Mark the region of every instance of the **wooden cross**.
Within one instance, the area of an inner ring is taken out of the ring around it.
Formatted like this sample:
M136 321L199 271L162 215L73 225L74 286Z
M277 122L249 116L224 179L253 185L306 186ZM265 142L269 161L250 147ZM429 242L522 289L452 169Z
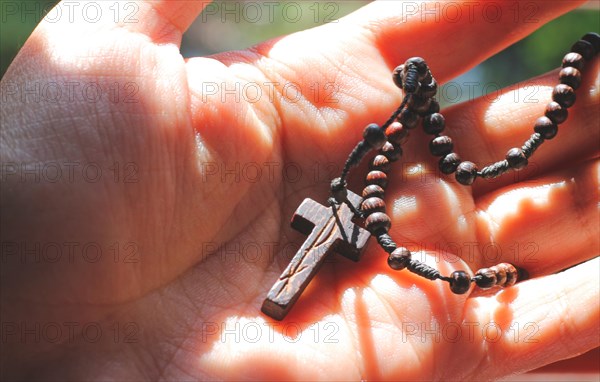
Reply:
M297 252L290 263L270 290L261 308L262 312L276 320L282 320L287 314L319 269L330 252L337 252L354 261L358 261L370 235L370 233L352 222L354 214L345 203L335 207L326 207L307 197L295 212L291 222L293 228L309 236ZM361 197L348 190L348 199L354 206L358 206L361 201Z

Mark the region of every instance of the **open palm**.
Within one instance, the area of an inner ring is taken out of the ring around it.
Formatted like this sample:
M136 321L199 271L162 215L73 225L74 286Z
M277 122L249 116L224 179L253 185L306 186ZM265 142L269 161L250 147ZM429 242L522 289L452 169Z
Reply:
M459 296L453 295L445 284L388 269L383 252L372 240L360 264L332 256L283 323L274 323L260 313L261 301L304 237L289 228L289 218L305 196L325 202L329 184L368 122L384 122L402 98L391 81L390 70L411 56L424 56L440 84L449 80L572 7L572 2L537 2L537 23L491 22L478 18L462 23L424 22L418 17L403 19L397 2L374 3L337 22L261 44L249 50L184 60L179 53L180 36L201 10L203 2L138 2L138 23L42 22L4 76L2 86L76 82L113 90L93 101L81 96L55 103L11 97L2 106L2 162L17 165L75 163L73 177L64 175L56 182L4 174L2 185L2 242L2 312L5 336L2 368L7 378L113 379L117 380L225 378L292 379L490 379L521 372L598 347L598 259L553 275L557 271L596 257L599 253L598 200L598 64L589 65L575 106L556 139L548 142L533 156L534 170L465 188L449 177L432 176L437 162L427 153L427 138L416 129L405 146L403 158L393 168L387 196L392 223L391 235L444 274L507 261L527 268L534 278L507 290ZM483 165L496 160L530 136L534 120L542 113L556 80L555 72L527 83L537 85L536 102L515 102L516 87L492 103L482 98L444 111L449 133L463 157ZM48 323L73 328L73 335L49 342ZM20 334L23 325L40 324L41 342ZM40 244L43 261L35 261L18 243ZM49 261L48 243L58 243L63 252L59 261ZM349 187L360 192L360 168ZM74 256L68 256L65 243L72 243Z

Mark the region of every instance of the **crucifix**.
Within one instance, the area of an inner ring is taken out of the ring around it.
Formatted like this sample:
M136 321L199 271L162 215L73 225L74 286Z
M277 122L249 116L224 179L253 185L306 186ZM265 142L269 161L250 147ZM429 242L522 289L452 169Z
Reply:
M322 205L307 197L300 205L292 218L291 227L309 236L294 256L290 263L270 290L261 308L262 312L274 319L281 320L285 317L331 252L336 252L354 261L358 261L363 250L370 236L369 232L352 222L355 215L345 203L328 207ZM354 206L358 206L363 198L348 190L348 201Z

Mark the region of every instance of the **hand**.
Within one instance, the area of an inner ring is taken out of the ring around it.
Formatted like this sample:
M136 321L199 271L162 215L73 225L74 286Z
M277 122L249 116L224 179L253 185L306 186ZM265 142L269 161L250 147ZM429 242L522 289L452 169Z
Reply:
M454 296L443 281L432 282L388 268L382 250L372 241L359 265L336 257L324 266L285 321L276 325L259 312L262 299L304 237L289 228L288 220L304 197L326 201L330 173L314 177L314 164L342 164L367 123L384 121L400 102L401 94L391 81L391 70L411 56L424 56L441 85L576 5L572 2L536 2L538 23L515 23L510 17L493 24L475 14L475 20L424 22L417 16L401 23L401 8L394 2L372 3L340 21L261 44L248 50L184 60L178 51L182 35L206 2L137 2L136 23L68 21L41 22L1 81L8 98L2 105L2 264L3 378L140 380L227 379L495 379L579 354L599 345L598 217L598 60L587 66L577 101L555 139L545 143L531 159L535 173L512 173L491 184L480 180L471 188L458 185L452 176L425 179L406 168L414 165L435 172L436 160L427 153L427 138L419 131L413 132L393 173L386 197L395 241L425 247L420 257L447 275L456 269L473 270L505 261L527 268L533 278L505 290ZM499 159L529 136L557 81L556 71L530 81L540 87L534 103L515 102L508 88L494 104L483 98L444 110L448 131L462 157L483 165ZM24 96L22 88L75 83L75 96L55 103ZM223 93L236 87L256 83L263 94L254 102ZM90 83L114 91L95 99L82 90ZM360 192L363 171L358 169L349 188ZM499 257L484 251L488 243L500 248ZM324 85L334 84L335 92L327 92Z

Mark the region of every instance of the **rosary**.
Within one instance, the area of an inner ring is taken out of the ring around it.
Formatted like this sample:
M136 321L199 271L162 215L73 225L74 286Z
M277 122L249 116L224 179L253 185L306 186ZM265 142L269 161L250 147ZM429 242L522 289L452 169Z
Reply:
M405 94L399 107L383 125L372 123L364 128L363 137L347 158L340 176L331 182L331 196L326 207L308 198L303 201L292 217L291 226L308 237L269 292L262 306L262 313L281 321L287 314L330 253L335 252L357 262L371 235L375 236L379 244L388 255L387 263L394 270L404 269L430 280L441 280L449 283L450 290L456 294L463 294L469 291L472 282L479 288L508 287L528 277L528 272L509 263L501 263L491 267L479 269L472 278L464 271L455 271L449 276L443 276L433 267L412 258L409 249L398 247L388 233L391 226L391 219L385 212L384 196L391 164L401 158L402 146L410 130L416 128L421 119L424 132L434 136L429 145L430 154L440 158L438 164L440 171L447 175L454 173L457 182L463 185L470 185L479 177L488 179L497 177L511 169L517 171L527 166L529 158L542 143L555 137L558 131L558 125L566 121L569 108L574 105L576 98L575 90L581 85L581 73L586 62L591 61L600 50L600 34L589 32L571 46L571 51L564 56L557 86L553 89L551 102L547 104L544 115L534 123L534 132L521 148L510 148L504 159L480 169L473 163L462 160L453 150L453 141L448 135L441 135L445 127L445 120L435 99L437 84L423 58L412 57L393 71L393 81ZM361 197L348 190L346 180L351 170L372 150L378 150L378 154L371 160ZM353 219L364 219L364 229L354 223Z

